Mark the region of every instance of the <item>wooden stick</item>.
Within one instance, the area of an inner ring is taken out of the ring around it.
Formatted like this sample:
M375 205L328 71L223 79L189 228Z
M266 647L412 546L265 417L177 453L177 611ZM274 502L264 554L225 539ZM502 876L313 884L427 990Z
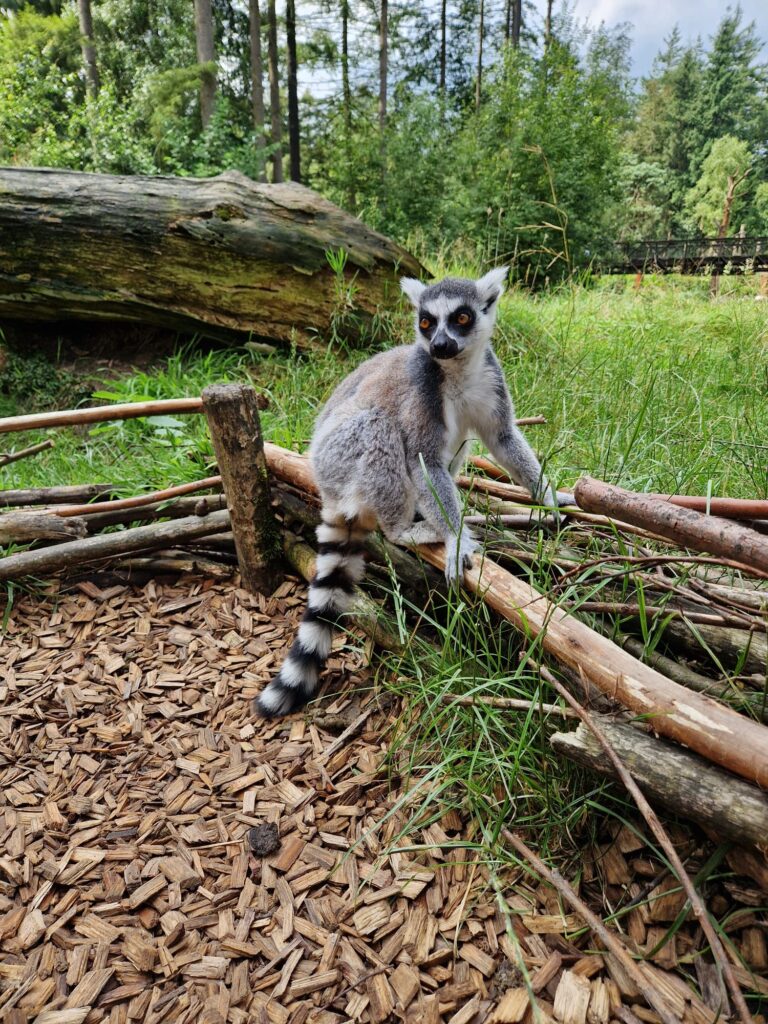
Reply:
M5 433L62 426L70 426L97 422L121 420L146 416L161 415L176 413L202 413L202 400L198 397L184 398L109 405L0 418L0 433Z
M64 486L45 488L6 490L0 491L0 507L36 506L54 504L70 504L84 501L114 492L114 486L110 484L86 484L84 485Z
M54 447L54 442L51 438L44 441L15 452L4 454L0 457L0 467L10 464L17 461L34 455L42 451Z
M764 793L751 784L735 777L678 745L650 735L626 723L613 721L606 716L593 716L611 745L648 797L673 813L679 814L723 837L764 850L768 841L768 802ZM591 732L583 724L575 732L555 732L548 741L557 752L597 772L618 777L613 764Z
M591 731L607 755L623 784L630 794L660 845L666 853L670 863L689 900L695 916L709 944L743 1024L752 1024L752 1016L749 1011L740 988L731 970L729 959L715 930L712 925L706 908L683 865L674 846L660 822L655 812L600 728L594 720L571 694L543 665L540 674L562 696L578 715L581 720ZM728 1001L723 991L723 1004Z
M221 492L212 494L196 495L124 509L87 514L82 517L87 527L89 533L95 533L110 525L134 522L149 522L164 518L180 518L191 515L204 515L227 507L225 497Z
M280 576L279 561L280 541L271 503L268 474L264 453L256 390L252 387L238 383L205 387L202 399L231 517L231 527L234 534L242 587L252 593L271 593Z
M636 713L648 717L656 732L683 743L712 761L768 789L768 729L704 695L688 690L635 659L620 647L548 600L529 585L487 558L476 557L475 565L465 573L464 582L468 590L481 594L486 603L532 640L540 636L543 649L577 673L581 667L589 681L604 693ZM270 469L277 475L313 494L317 493L308 458L267 443L265 452ZM443 546L422 546L416 550L427 561L441 570L446 566Z
M602 601L583 601L575 600L567 603L575 611L601 614L639 617L646 615L652 617L667 617L671 619L681 619L696 623L734 628L749 631L765 632L767 627L765 623L756 619L752 620L745 616L729 615L688 610L670 606L649 606L642 607L638 604Z
M578 896L573 888L556 869L549 868L533 850L518 836L504 826L500 831L505 841L525 860L529 863L538 876L548 881L564 899L582 918L589 927L598 937L609 953L613 955L635 986L643 995L650 1006L654 1008L664 1024L679 1024L679 1020L668 1008L665 997L658 991L652 980L633 959L615 934L608 929L605 925Z
M514 711L520 711L539 710L548 714L555 714L564 717L575 717L575 713L569 709L556 704L541 703L536 701L522 699L475 695L460 695L447 693L441 695L440 702L446 704L472 707L477 706L485 706Z
M194 516L165 523L150 525L64 543L48 548L14 554L0 560L0 580L13 579L29 575L39 576L78 565L141 550L166 547L185 540L229 529L229 512L220 510L203 517Z
M580 507L588 511L614 516L640 528L652 531L681 546L732 558L768 573L768 539L757 532L721 518L709 516L670 504L665 501L639 494L583 476L575 485L575 495Z
M78 505L67 505L49 510L54 514L61 517L88 515L106 512L138 508L167 500L176 497L215 487L221 486L222 478L218 475L138 496L122 499L117 499L98 503Z

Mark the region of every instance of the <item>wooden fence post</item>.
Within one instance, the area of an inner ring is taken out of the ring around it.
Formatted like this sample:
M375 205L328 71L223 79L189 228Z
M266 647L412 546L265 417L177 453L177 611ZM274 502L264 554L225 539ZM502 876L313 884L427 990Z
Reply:
M268 475L255 390L249 386L238 384L211 385L202 392L203 407L207 420L230 514L242 584L250 592L271 593L279 578L280 540L270 501Z

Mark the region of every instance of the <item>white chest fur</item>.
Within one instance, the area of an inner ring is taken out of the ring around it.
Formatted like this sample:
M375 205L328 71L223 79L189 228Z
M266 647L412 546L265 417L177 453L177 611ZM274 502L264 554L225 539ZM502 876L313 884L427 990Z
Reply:
M466 458L470 440L478 436L478 432L495 413L496 399L496 381L492 368L487 364L484 349L474 355L472 360L460 365L447 366L443 386L443 412L445 427L444 457L452 472L458 472Z

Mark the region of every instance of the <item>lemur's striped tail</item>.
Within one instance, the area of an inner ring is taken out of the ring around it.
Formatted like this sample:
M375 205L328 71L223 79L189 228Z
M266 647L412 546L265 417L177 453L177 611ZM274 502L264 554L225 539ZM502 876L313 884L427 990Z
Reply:
M351 605L356 584L362 579L365 569L363 556L364 542L368 532L356 523L330 523L323 520L317 528L318 550L316 573L309 586L307 606L292 646L278 673L254 702L254 710L265 718L275 718L298 710L310 700L318 687L319 675L331 651L334 629L339 627L340 619Z

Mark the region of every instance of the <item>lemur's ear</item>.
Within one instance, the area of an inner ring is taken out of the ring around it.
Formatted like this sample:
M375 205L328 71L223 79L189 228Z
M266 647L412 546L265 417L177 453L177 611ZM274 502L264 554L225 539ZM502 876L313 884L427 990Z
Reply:
M401 289L414 306L418 308L420 298L427 286L423 283L414 278L404 277L400 279Z
M503 267L495 268L476 281L476 287L480 301L487 312L499 298L503 292L509 271L508 265Z

